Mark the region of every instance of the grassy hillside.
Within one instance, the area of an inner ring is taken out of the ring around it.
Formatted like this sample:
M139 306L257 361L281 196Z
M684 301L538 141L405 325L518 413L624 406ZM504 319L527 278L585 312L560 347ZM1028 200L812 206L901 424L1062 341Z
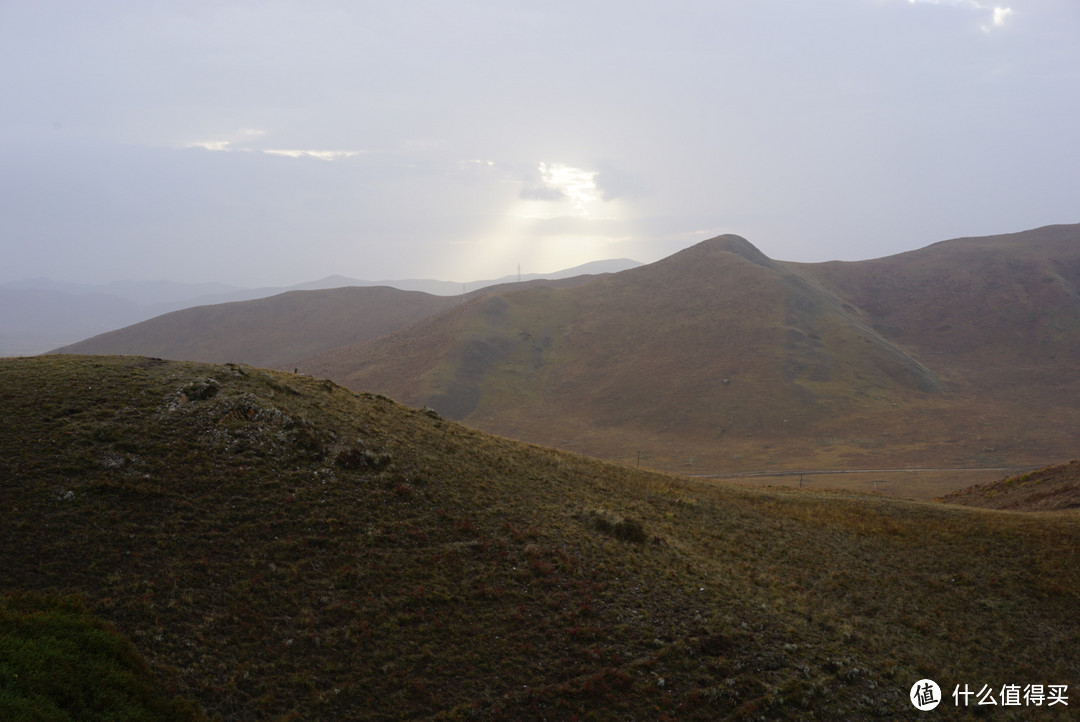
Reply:
M58 352L78 354L133 354L180 360L195 360L211 362L239 362L268 367L285 367L304 357L379 336L452 307L458 299L384 287L348 287L321 291L293 291L262 299L196 307L173 312L64 347Z
M949 439L980 451L986 461L1063 462L1075 457L1075 444L1080 420L1080 225L1063 225L992 237L958 239L935 244L917 251L865 262L817 264L805 270L832 288L847 302L863 310L878 333L909 350L935 369L947 373L957 396L949 417Z
M151 721L196 722L207 719L194 705L180 698L163 694L146 665L129 643L99 619L89 614L78 598L8 592L0 596L0 718L7 720L49 720L54 722L103 719L127 722Z
M1080 509L1080 460L1075 460L1067 464L1050 466L1030 472L986 483L969 486L944 496L943 501L977 507L1023 511L1048 511Z
M734 487L640 471L502 439L318 379L249 368L126 358L60 356L0 360L0 579L3 590L83 595L90 610L116 627L147 661L160 683L224 719L916 719L907 691L921 677L935 678L948 695L955 685L1080 684L1080 566L1080 518L1061 514L1026 515L846 494ZM1039 709L1040 719L1067 719L1072 708ZM997 719L1024 719L1024 709L1000 708ZM959 717L949 698L937 716Z
M1065 269L1080 252L1071 241L1040 244L1037 234L1017 241L963 244L947 258L932 258L910 268L904 258L849 264L787 264L768 259L744 239L726 235L697 245L662 261L567 289L537 289L491 294L400 331L304 361L299 368L357 389L375 390L409 404L427 406L483 430L605 458L691 473L788 468L817 469L1026 466L1070 457L1078 424L1080 308L1075 302L1076 279L1064 271L1044 282L1035 269L1007 276L1014 265ZM923 329L941 323L949 313L962 332L957 341L943 347L943 335ZM951 274L980 279L978 285L952 285L933 274ZM1003 318L990 330L981 329L987 306L998 309ZM956 480L944 475L930 497L955 487ZM1034 346L1029 334L1052 327L1059 330ZM994 261L999 252L1028 265ZM1022 309L1015 305L1024 288L1030 295ZM937 296L919 290L925 281L938 290Z
M55 353L110 355L123 354L217 363L235 362L290 371L301 360L388 334L450 309L467 300L513 288L540 286L565 287L584 282L592 277L583 275L566 278L491 285L461 296L443 296L382 286L354 286L316 290L296 290L253 300L199 306L165 314L59 348Z
M882 489L909 497L930 498L1014 470L1073 459L1080 420L1080 225L1052 226L1010 235L945 241L914 252L862 262L806 264L773 261L737 235L713 238L653 264L609 275L496 286L453 299L374 287L291 293L257 301L189 309L66 347L63 352L136 354L174 359L247 363L327 377L353 390L377 392L493 433L615 461L684 473L716 474L769 470L932 469L915 473L832 476L828 482L860 490Z

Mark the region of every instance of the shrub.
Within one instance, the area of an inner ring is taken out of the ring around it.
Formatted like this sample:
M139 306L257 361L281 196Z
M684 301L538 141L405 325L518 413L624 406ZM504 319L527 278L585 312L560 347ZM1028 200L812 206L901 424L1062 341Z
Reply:
M0 597L0 719L93 720L207 720L193 703L178 697L169 699L158 689L146 664L131 645L99 619L89 614L79 598L8 593Z
M599 531L624 541L639 543L647 542L648 536L643 525L638 520L618 516L606 511L594 511L589 513L589 522L592 527Z

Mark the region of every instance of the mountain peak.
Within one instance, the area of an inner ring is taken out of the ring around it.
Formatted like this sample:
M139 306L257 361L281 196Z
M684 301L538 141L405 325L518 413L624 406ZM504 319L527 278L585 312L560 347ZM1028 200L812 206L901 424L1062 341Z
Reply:
M702 242L698 245L710 251L721 251L735 254L757 265L768 267L773 267L773 261L755 246L743 237L733 234L724 234Z
M774 262L746 239L734 234L723 234L696 244L670 256L666 259L679 263L686 263L699 264L703 262L714 262L721 258L720 254L733 254L750 263L767 268L775 268Z

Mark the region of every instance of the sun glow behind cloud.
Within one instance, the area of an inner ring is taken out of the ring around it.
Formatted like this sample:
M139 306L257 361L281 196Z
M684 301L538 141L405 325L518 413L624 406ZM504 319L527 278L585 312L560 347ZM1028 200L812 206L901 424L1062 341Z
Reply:
M562 193L571 204L578 215L588 215L587 205L599 199L599 194L595 181L597 173L565 165L541 163L539 168L544 184Z
M562 163L542 162L528 170L510 172L489 161L474 161L469 164L475 169L487 169L494 173L503 173L503 187L515 195L504 195L502 211L493 215L491 226L468 244L472 250L463 255L463 269L458 272L463 279L476 276L470 269L495 266L508 276L519 264L524 272L548 272L566 268L613 255L612 244L625 236L625 201L606 198L597 182L600 172Z
M566 216L593 217L600 211L601 194L596 182L597 172L562 164L541 162L536 169L537 176L525 183L519 194L519 201L511 214L519 217L548 219Z

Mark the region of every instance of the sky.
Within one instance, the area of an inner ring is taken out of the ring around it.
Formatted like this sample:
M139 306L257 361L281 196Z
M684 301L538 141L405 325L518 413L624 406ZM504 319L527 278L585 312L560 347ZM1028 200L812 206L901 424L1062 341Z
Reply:
M1080 7L1078 0L490 0L300 1L0 0L0 283L31 278L100 283L124 279L227 283L244 286L289 285L337 274L365 280L421 278L462 281L552 271L610 257L651 262L723 232L742 235L772 258L792 261L861 260L912 250L948 238L997 234L1080 220Z

